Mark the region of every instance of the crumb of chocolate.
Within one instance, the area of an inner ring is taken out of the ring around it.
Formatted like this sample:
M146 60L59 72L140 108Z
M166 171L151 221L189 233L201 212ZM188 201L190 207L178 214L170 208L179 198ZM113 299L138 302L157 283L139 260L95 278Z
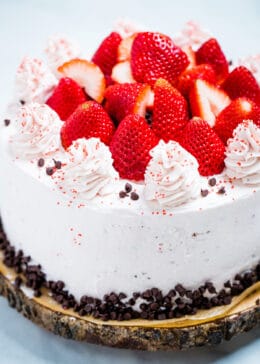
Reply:
M233 63L232 59L231 61L230 59L228 63L229 65L230 67Z
M225 194L226 191L224 186L220 188L217 193L220 194Z
M208 195L209 191L206 189L201 189L201 195L202 197L206 197Z
M257 299L255 303L256 303L257 306L260 306L260 299Z
M54 161L55 168L57 169L61 169L62 165L61 161L52 160Z
M11 121L9 120L11 119L4 119L4 123L6 127L9 126Z
M212 187L216 185L216 179L217 178L213 177L208 180L208 184Z
M130 196L131 199L134 200L134 201L139 199L139 195L135 192L132 192Z
M130 193L132 190L132 185L130 183L126 183L125 185L125 189L126 193Z
M120 199L121 198L125 198L127 195L128 194L124 191L120 191L119 194Z
M50 176L53 175L54 171L55 170L51 167L47 167L46 170L46 174Z
M45 160L42 158L41 157L38 161L38 167L43 167L45 163Z
M26 103L24 100L20 100L20 104L23 105Z

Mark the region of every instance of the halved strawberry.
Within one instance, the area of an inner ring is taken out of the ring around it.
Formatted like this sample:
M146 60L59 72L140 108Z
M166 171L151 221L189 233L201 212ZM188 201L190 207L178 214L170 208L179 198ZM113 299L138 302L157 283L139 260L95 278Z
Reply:
M86 60L80 59L73 59L73 60L66 62L58 68L58 72L67 77L69 77L76 81L80 86L84 88L86 93L94 100L101 103L103 99L105 90L106 84L105 78L103 73L99 67L93 63Z
M134 39L136 35L136 33L123 39L122 40L119 45L118 50L118 62L120 62L130 60L131 54L131 50Z
M246 97L252 100L257 103L260 103L260 87L257 81L251 72L247 68L243 66L239 66L234 69L228 76L222 85L223 89L227 92L231 99L234 99L240 97Z
M199 171L202 176L208 176L221 173L224 167L225 150L225 146L221 140L207 122L199 118L195 117L191 119L184 129L182 135L180 142L181 145L196 158L199 164Z
M80 86L73 80L67 77L65 78L61 78L58 85L57 85L52 94L46 102L46 104L50 107L55 111L56 111L59 116L63 121L67 119L79 105L86 101L86 96L84 92Z
M196 66L196 58L195 53L191 46L185 46L180 48L185 52L187 56L189 61L189 65L188 65L187 69Z
M213 127L215 123L215 119L218 114L231 102L225 91L221 90L215 86L203 80L196 80L192 88L191 88L189 97L192 114L192 116L196 116L201 118L207 121L210 126Z
M87 101L79 106L67 120L64 124L61 130L61 139L63 147L66 149L71 145L73 141L83 137L88 138L94 137L99 138L104 143L108 145L110 141L114 132L114 125L112 121L106 112L101 105L94 101Z
M94 54L92 58L92 62L99 66L102 71L105 75L111 75L112 70L113 66L117 63L118 52L118 48L120 43L122 39L118 32L112 32L104 39Z
M134 83L135 81L132 75L131 66L129 61L124 61L116 64L113 68L111 77L114 82L121 83Z
M195 66L191 68L186 69L180 76L179 78L176 86L183 96L188 97L189 95L190 90L196 80L199 79L204 80L212 84L216 84L216 76L215 72L213 68L210 64L200 64L202 65Z
M234 100L217 116L215 125L214 129L215 131L223 141L225 144L229 138L232 137L233 130L244 120L251 120L260 127L260 107L255 103L251 100L242 97Z
M153 113L152 128L155 134L160 138L167 142L170 140L176 140L181 129L182 130L187 123L189 119L187 102L177 89L174 88L170 83L163 79L158 79L154 86L154 102Z
M143 32L137 34L133 42L131 50L131 66L134 79L139 82L149 83L152 87L154 83L158 78L163 78L173 84L179 75L185 70L189 63L188 57L179 47L175 46L171 38L160 33L147 32Z
M107 111L111 116L114 119L119 123L126 115L131 114L137 114L144 117L145 115L147 104L149 104L152 92L150 86L145 84L135 83L125 83L121 84L116 84L111 86L107 88L105 95L106 101L105 107Z
M110 148L114 162L114 167L119 173L121 178L124 178L134 180L143 180L146 167L151 158L149 151L158 143L158 139L148 125L144 118L135 114L130 114L122 120L115 133L110 144Z
M201 45L201 46L196 52L196 60L197 64L202 64L207 63L212 65L216 73L219 82L223 80L227 77L228 73L228 63L224 54L219 44L215 38L211 38Z

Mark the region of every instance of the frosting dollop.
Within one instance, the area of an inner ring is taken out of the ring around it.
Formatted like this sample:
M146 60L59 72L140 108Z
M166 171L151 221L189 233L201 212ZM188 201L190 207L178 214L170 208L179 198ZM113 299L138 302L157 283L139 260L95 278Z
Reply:
M62 122L57 114L50 107L45 104L29 103L20 108L15 121L15 131L10 138L10 142L12 153L17 157L23 159L32 159L41 156L50 156L57 152L61 149L60 136L60 131L62 124Z
M58 81L51 71L40 59L34 58L25 57L22 61L17 70L15 84L15 96L18 100L22 100L25 102L31 102L44 103L51 94Z
M174 141L170 141L166 143L162 140L160 140L159 144L150 151L151 159L146 169L145 176L144 196L146 200L151 200L156 201L161 205L167 207L172 207L180 205L198 196L200 189L200 176L198 170L198 163L196 159L176 142Z
M210 33L206 30L202 28L201 28L199 24L193 21L188 21L184 26L183 28L173 39L176 45L182 48L190 46L193 50L197 50L201 45L211 37Z
M47 45L45 49L45 53L47 58L48 64L53 73L58 77L60 77L60 73L56 69L64 63L72 59L77 58L81 55L80 46L74 41L65 36L57 34L48 38Z
M56 183L61 190L66 193L85 200L91 200L97 196L105 196L115 192L116 182L119 178L118 174L113 166L113 161L111 153L108 147L97 138L92 138L88 139L82 138L73 142L73 143L68 149L68 159L63 168L55 173L54 178L58 178Z
M226 154L225 162L226 168L226 173L229 178L241 180L244 184L249 185L260 185L260 129L253 121L249 120L245 120L237 126L233 133L233 137L228 140Z
M145 27L134 22L128 19L124 18L118 18L114 25L114 31L119 33L120 35L123 39L131 36L135 33L145 31Z

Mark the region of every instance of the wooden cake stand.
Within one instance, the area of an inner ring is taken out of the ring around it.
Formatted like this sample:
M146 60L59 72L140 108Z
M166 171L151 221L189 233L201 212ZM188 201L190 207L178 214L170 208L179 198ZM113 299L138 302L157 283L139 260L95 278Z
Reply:
M223 340L229 340L239 333L247 331L260 324L260 281L249 288L239 296L235 297L230 305L213 308L209 310L201 310L195 315L177 319L159 321L135 320L121 322L117 321L101 321L88 316L81 317L71 310L63 310L48 294L47 290L43 291L43 295L39 298L31 297L28 293L28 288L16 288L13 283L17 275L12 269L6 268L0 261L0 294L6 297L10 305L30 320L56 334L66 338L114 347L154 351L159 350L180 350L198 346L219 344Z

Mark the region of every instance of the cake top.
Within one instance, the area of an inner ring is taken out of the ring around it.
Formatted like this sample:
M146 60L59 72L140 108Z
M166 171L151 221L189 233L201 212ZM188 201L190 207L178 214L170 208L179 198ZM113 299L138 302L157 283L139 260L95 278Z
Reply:
M36 58L24 57L17 71L15 89L15 117L5 119L5 124L8 128L8 147L16 163L43 182L62 193L79 206L90 203L116 200L126 205L136 204L140 212L145 211L171 213L181 206L204 206L217 203L218 199L234 200L240 193L253 193L260 188L260 89L259 85L260 55L249 57L232 67L216 38L193 22L188 22L182 31L174 37L157 32L147 31L142 27L120 21L112 32L103 40L90 60L83 58L79 45L66 37L57 35L49 39L45 50L47 63Z

